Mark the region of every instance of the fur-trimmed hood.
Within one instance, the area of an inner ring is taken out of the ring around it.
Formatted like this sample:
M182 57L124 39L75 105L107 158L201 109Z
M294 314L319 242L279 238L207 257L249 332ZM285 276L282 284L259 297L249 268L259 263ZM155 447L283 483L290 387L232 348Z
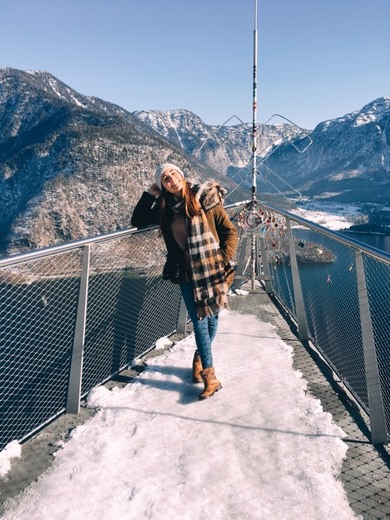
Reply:
M200 202L204 210L207 211L220 204L223 205L224 197L226 194L226 189L216 182L211 180L208 180L200 184L195 185L191 188L196 195L196 197Z

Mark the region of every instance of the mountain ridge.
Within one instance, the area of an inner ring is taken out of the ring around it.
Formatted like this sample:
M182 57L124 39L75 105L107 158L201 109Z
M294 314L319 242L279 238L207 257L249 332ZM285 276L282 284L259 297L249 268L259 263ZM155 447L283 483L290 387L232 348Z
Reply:
M390 193L390 177L389 154L390 132L390 98L381 97L367 104L361 109L332 120L321 122L311 131L287 124L279 125L259 125L257 134L258 180L259 193L270 193L283 192L288 196L294 196L298 192L306 196L341 201L386 203ZM251 127L248 123L222 129L224 134L222 139L221 127L202 124L198 129L190 127L181 121L177 124L178 118L174 111L165 112L153 111L139 111L134 114L173 142L180 143L186 151L202 150L202 161L216 168L219 161L219 170L231 178L240 172L240 182L249 187L251 147L252 143ZM239 145L234 134L242 135ZM187 134L191 134L191 141L187 140ZM269 187L271 177L273 189Z
M130 113L112 104L80 95L48 73L29 73L13 69L0 69L0 119L1 123L0 146L0 250L8 254L50 245L129 227L132 209L142 192L153 182L156 165L165 161L177 162L187 173L195 171L199 178L221 176L209 168L188 156Z
M129 112L119 106L94 97L84 96L45 71L24 71L8 68L0 70L0 252L10 254L129 227L131 212L142 191L153 182L155 166L164 161L176 162L195 182L212 177L225 184L231 196L228 202L248 199L251 184L252 124L208 125L189 110ZM380 192L373 202L388 201L389 189L390 98L378 98L359 110L336 119L320 123L314 130L302 129L293 124L259 125L257 145L259 198L276 196L280 190L288 197L296 197L297 190L310 197L360 202L355 198L370 199L370 193ZM284 181L273 190L268 187L273 174Z

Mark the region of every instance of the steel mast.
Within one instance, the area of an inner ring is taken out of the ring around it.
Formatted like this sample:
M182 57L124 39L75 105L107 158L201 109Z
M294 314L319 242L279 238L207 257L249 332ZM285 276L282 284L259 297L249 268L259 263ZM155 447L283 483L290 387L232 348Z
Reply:
M258 44L257 27L257 0L254 0L254 20L253 43L253 103L252 126L252 183L251 196L250 211L255 212L257 203L256 195L257 179L257 161L256 163L257 155L257 48ZM256 260L257 252L257 238L255 233L252 233L251 240L251 289L254 290L255 286L256 273L257 259Z
M258 43L257 28L257 0L254 0L254 20L253 43L253 107L252 130L252 203L256 205L256 185L257 167L256 163L257 147L257 47Z

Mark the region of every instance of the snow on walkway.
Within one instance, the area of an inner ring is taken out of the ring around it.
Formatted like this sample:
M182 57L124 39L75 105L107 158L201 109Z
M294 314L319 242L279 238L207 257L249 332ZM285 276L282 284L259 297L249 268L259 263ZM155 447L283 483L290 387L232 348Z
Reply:
M214 349L214 365L224 388L209 400L198 402L197 396L203 386L191 384L191 363L194 347L193 335L188 337L158 357L150 359L148 368L132 383L121 389L109 390L102 386L92 390L88 400L89 405L101 409L91 420L75 429L71 438L58 453L51 468L20 497L8 502L3 520L87 520L198 519L346 520L357 518L350 507L338 475L348 446L342 440L344 433L323 410L319 401L306 392L306 382L292 366L292 349L278 337L274 327L251 315L242 315L233 311L223 311Z

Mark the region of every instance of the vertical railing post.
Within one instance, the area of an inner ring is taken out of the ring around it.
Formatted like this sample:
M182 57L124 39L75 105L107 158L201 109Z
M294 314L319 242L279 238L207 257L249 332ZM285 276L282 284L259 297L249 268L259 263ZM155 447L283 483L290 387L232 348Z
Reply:
M363 260L362 252L358 250L355 253L359 307L363 349L368 400L371 429L371 440L373 444L387 444L387 436L385 414L378 367L370 310L369 305L366 281Z
M77 312L72 355L66 409L66 413L78 414L80 410L80 402L82 379L83 360L85 341L86 318L87 308L90 261L90 246L86 245L83 249L82 268L79 291Z
M246 253L248 238L246 235L243 235L240 241L240 245L238 258L237 267L237 275L242 277L243 279L248 260Z
M298 267L293 235L291 227L291 222L289 217L286 217L286 222L288 237L290 260L292 275L294 297L295 303L295 307L298 331L299 340L304 341L308 340L308 333L306 317L301 286Z
M267 251L266 247L265 238L261 237L259 238L260 244L261 256L263 268L263 274L264 288L267 295L273 292L272 286L272 282L269 265ZM260 273L260 268L258 272Z

